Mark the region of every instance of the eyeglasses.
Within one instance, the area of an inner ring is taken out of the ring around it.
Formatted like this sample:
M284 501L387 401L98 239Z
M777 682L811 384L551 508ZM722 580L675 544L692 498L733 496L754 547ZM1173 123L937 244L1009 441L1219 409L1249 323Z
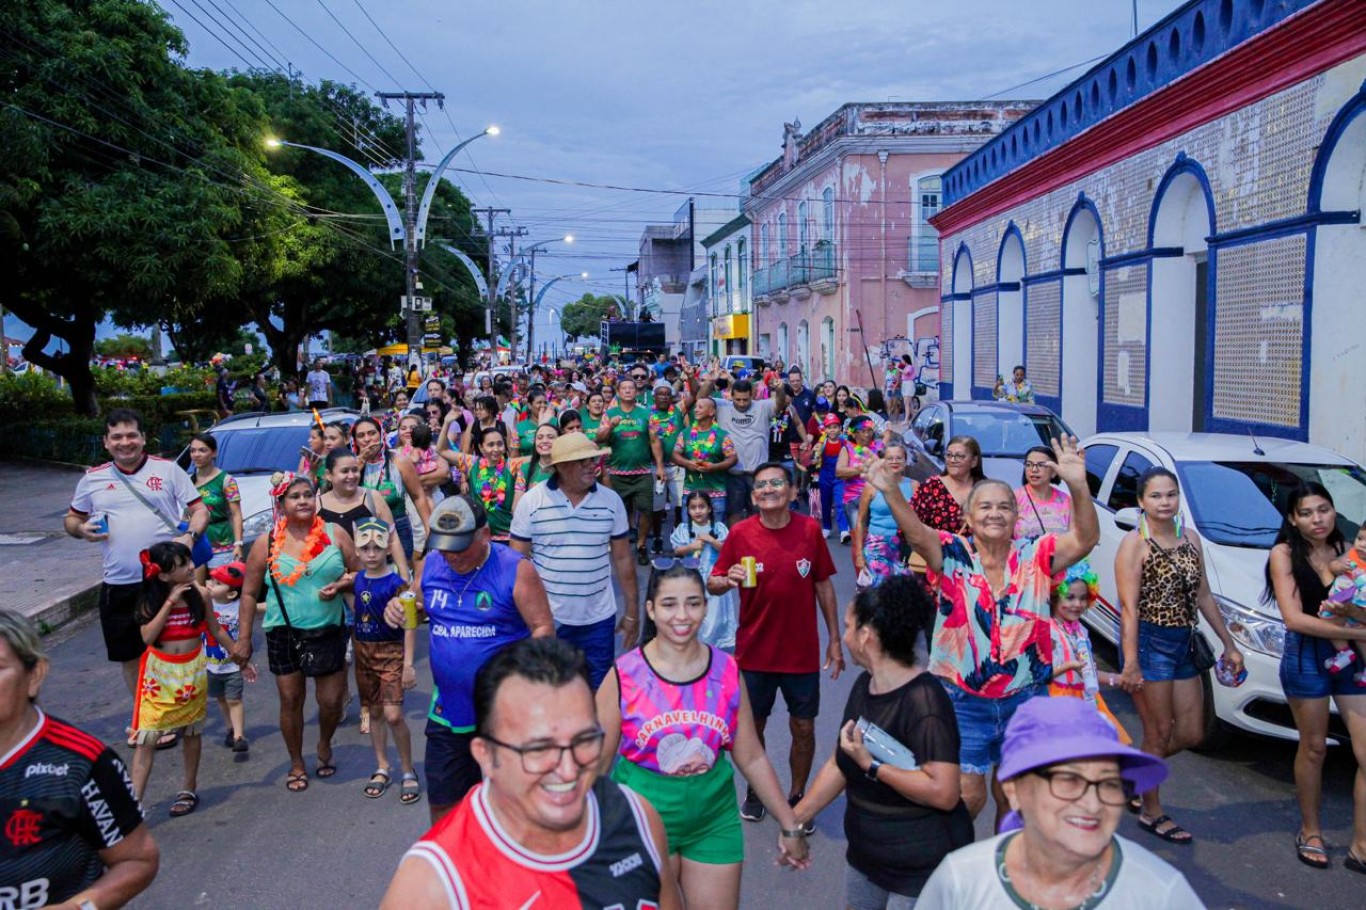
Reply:
M1069 802L1074 802L1083 798L1088 789L1095 787L1099 799L1102 804L1110 806L1124 806L1129 799L1131 787L1123 778L1115 777L1093 780L1071 772L1043 770L1035 770L1030 773L1047 780L1049 791L1053 797Z
M1036 462L1026 461L1024 464L1024 470L1031 471L1043 470L1050 467L1050 462Z
M957 461L966 460L972 457L969 453L955 452L948 452L945 456L945 461Z
M481 738L495 745L519 754L524 773L539 775L548 773L561 764L564 754L567 750L581 769L598 762L602 754L605 734L601 729L576 736L567 746L552 743L529 746L516 746L499 740L486 734L481 734Z
M778 478L774 479L755 481L752 487L756 490L769 489L781 489L787 485L786 479Z
M664 571L679 565L685 568L696 569L700 568L700 560L695 557L684 557L654 556L651 561L651 565L655 570Z

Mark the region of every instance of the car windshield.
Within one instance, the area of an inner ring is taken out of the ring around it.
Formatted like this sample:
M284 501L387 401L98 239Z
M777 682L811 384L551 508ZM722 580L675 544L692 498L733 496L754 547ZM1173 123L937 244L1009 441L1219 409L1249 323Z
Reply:
M245 428L215 433L219 448L215 463L217 467L232 474L272 473L279 470L294 470L300 462L300 449L308 445L309 429L307 424L295 426L277 426L257 428Z
M1362 516L1366 514L1366 472L1356 465L1328 465L1270 462L1187 462L1178 466L1184 491L1200 533L1213 542L1226 545L1270 549L1282 522L1288 491L1301 482L1312 481L1322 484L1332 495L1338 514L1338 527L1349 542L1355 537Z
M967 435L977 440L984 457L1022 458L1031 447L1048 444L1051 438L1070 434L1070 429L1052 414L1029 414L1003 410L962 413L954 413L952 420L952 436Z

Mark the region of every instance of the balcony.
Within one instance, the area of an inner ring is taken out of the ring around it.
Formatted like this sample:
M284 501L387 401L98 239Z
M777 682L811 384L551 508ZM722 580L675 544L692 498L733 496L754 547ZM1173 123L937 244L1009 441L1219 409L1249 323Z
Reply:
M824 295L833 294L839 283L836 262L836 250L834 244L822 241L809 250L803 250L792 256L778 260L762 268L755 269L752 276L754 298L761 304L772 302L782 303L792 297L802 300L807 299L813 290Z

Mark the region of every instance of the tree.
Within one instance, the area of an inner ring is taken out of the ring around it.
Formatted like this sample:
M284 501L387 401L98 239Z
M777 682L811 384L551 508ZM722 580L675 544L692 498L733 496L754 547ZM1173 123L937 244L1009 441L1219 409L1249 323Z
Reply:
M278 204L260 162L261 109L250 94L232 89L221 76L184 67L185 40L158 6L138 0L30 0L10 5L0 23L0 82L7 104L0 116L0 191L1 223L19 239L0 245L0 273L7 275L7 307L36 330L23 351L29 361L64 376L70 383L77 413L93 415L97 410L90 364L96 326L106 315L125 327L166 319L188 322L207 307L234 299L245 271L234 240L255 218L246 214L252 206L273 210ZM58 338L66 351L45 351Z
M561 327L565 337L571 341L583 338L597 337L601 330L600 323L608 318L609 313L614 312L621 313L624 308L623 299L617 295L605 295L597 296L586 292L579 300L566 305L561 313Z
M147 362L151 362L153 353L151 344L148 339L126 333L120 333L112 337L97 340L94 345L94 351L98 356L120 359L131 359L135 358Z

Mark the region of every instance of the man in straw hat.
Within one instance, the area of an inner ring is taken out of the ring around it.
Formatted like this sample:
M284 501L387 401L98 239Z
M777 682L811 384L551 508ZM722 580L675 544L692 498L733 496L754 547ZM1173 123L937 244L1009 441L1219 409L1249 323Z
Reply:
M615 658L615 630L622 631L624 649L634 648L639 636L639 605L636 572L628 537L629 529L623 500L615 492L595 482L599 459L609 451L598 447L583 433L568 433L556 439L550 453L541 463L550 467L552 477L524 493L515 510L510 530L512 547L531 559L545 586L559 637L580 647L586 654L592 688L596 690ZM612 578L614 571L623 595L624 613L618 621Z

